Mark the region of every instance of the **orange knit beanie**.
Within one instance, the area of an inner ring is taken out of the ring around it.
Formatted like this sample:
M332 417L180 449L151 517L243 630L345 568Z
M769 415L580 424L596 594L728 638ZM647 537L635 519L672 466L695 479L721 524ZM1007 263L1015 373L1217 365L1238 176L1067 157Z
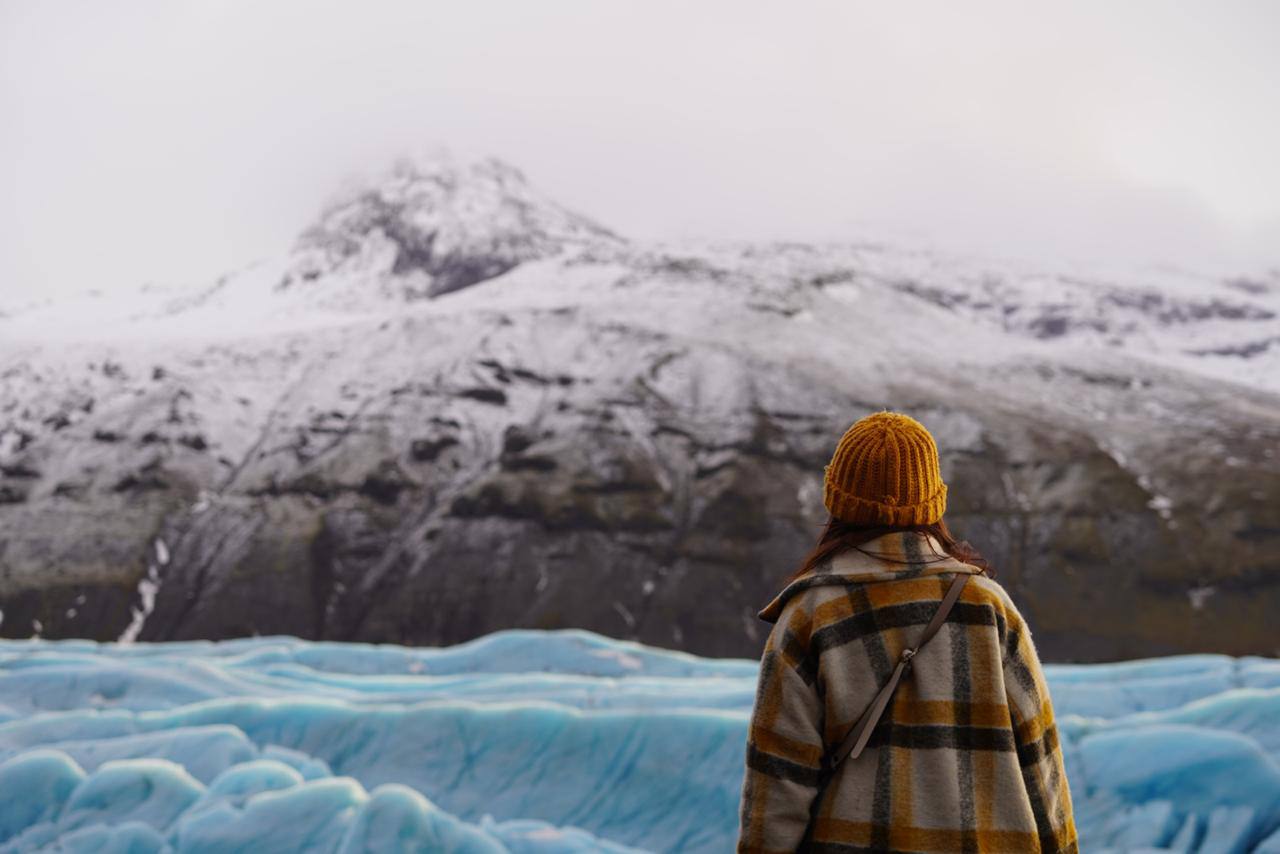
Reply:
M880 411L861 419L852 425L840 440L830 463L825 467L824 503L833 517L851 523L897 525L929 524L941 519L945 510L947 488L941 477L936 444L927 429L913 418L896 412Z

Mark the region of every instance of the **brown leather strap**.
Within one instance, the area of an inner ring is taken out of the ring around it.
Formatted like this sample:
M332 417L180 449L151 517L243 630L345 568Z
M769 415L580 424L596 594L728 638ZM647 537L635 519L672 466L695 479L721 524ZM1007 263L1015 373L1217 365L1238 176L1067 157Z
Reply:
M942 600L915 647L904 649L898 662L888 681L844 738L827 766L828 772L832 771L847 757L857 758L865 747L877 723L884 711L905 670L910 667L912 658L938 631L946 619L969 577L969 573L959 573Z

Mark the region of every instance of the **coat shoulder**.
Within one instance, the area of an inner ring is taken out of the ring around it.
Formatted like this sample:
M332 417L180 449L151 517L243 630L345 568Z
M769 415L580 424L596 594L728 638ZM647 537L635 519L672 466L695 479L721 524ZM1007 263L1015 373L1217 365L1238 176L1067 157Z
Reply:
M1009 637L1011 628L1015 630L1014 635L1024 628L1024 622L1021 614L1009 593L997 580L984 575L979 575L972 578L961 600L968 602L980 603L991 609L996 626L999 643L1003 649Z
M831 623L846 619L859 610L856 601L863 600L867 609L920 600L941 598L933 577L908 580L893 580L841 583L818 579L811 586L793 585L785 599L774 602L772 614L778 626L815 631ZM966 586L960 600L970 606L987 607L992 611L1002 638L1007 625L1022 629L1025 625L1021 614L1009 594L999 582L985 575L973 574ZM875 594L864 598L850 593L863 585L870 585L876 588Z
M975 575L970 579L965 597L965 601L980 601L987 602L1008 617L1020 620L1021 616L1012 598L1007 591L996 579L983 575Z

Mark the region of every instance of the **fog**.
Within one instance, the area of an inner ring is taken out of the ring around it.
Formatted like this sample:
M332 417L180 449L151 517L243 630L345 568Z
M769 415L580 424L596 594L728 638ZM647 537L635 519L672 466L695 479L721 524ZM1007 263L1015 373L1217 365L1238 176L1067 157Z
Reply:
M45 294L203 280L285 248L341 182L413 150L443 144L464 156L494 154L518 166L548 194L628 236L824 240L891 239L914 245L943 245L998 256L1180 266L1228 273L1280 265L1280 117L1275 93L1280 77L1280 5L1266 2L1013 4L1007 3L504 2L286 2L0 2L0 301Z

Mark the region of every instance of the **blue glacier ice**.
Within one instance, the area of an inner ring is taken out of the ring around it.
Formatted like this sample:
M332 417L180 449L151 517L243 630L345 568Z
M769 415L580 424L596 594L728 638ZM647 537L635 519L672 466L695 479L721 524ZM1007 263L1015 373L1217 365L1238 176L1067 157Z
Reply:
M288 637L154 644L102 644L86 641L0 641L0 853L47 849L66 852L389 851L518 852L728 851L735 839L747 725L758 667L749 660L711 659L619 641L585 631L510 630L448 648L308 642ZM1280 852L1280 660L1196 655L1097 665L1047 665L1084 852Z

